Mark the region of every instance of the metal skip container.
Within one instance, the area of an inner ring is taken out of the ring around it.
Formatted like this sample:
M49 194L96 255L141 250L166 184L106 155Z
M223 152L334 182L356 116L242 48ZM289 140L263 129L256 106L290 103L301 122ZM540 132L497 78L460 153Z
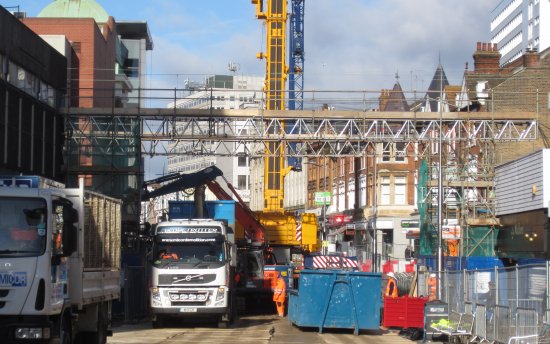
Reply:
M379 330L380 322L381 292L381 274L377 273L315 270L303 270L300 274L298 290L290 290L289 297L288 319L298 327L318 327L320 334L326 328L333 328L354 329L354 334L358 334L360 330Z

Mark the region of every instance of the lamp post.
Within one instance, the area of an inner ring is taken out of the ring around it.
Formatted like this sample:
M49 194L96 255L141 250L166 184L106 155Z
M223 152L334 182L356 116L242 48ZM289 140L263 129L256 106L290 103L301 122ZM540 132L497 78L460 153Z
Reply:
M378 194L377 190L378 184L378 173L377 168L376 153L373 158L374 164L373 187L373 214L372 216L373 220L372 224L373 232L373 244L374 248L373 266L373 272L378 272L378 254L377 249L378 245L377 226L376 221L377 223L377 212Z
M326 158L323 158L324 162L323 167L323 186L322 209L322 235L321 237L323 242L327 240L328 240L326 230L326 205L327 201L326 197L327 189L327 180L326 170L327 166L326 162ZM321 164L315 162L311 162L307 161L302 163L305 165L313 165L320 169L321 165ZM325 253L326 255L326 248L323 246L322 250L324 255Z

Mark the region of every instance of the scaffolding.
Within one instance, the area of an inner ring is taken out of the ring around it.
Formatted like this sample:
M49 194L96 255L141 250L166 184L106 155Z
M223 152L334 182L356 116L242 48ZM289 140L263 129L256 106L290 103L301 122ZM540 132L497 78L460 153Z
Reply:
M480 139L475 136L445 128L440 153L435 142L429 145L419 170L419 207L421 222L421 255L437 255L438 234L441 230L443 252L444 256L468 257L473 256L494 256L499 223L494 211L494 175L496 144L497 140ZM443 220L440 228L438 215L439 207L438 186L441 181L442 187L442 198L441 211ZM467 132L474 129L466 125L461 129ZM438 181L440 160L442 180ZM469 137L465 140L452 139L459 136Z
M74 182L79 175L92 178L94 189L123 200L126 214L122 221L133 226L132 231L138 230L140 193L143 174L143 156L176 156L180 155L207 156L239 156L243 154L242 148L254 143L263 149L251 151L247 147L243 153L250 157L280 156L280 149L269 149L276 143L284 149L287 156L300 158L331 157L335 158L365 156L374 150L378 144L403 143L406 150L412 146L418 159L425 159L427 165L419 171L420 208L424 223L423 238L432 238L421 245L421 254L433 254L434 247L432 235L439 230L435 216L437 192L435 186L437 168L437 141L441 131L443 140L443 180L445 193L444 212L447 225L457 224L461 227L460 255L489 255L494 254L491 241L495 239L498 225L494 217L492 195L495 142L514 142L537 140L537 113L524 111L510 112L445 112L441 113L419 112L375 112L363 110L338 110L334 111L310 110L296 111L256 109L170 109L164 108L67 108L60 111L66 117L66 167L69 180ZM174 150L174 141L185 143L184 149ZM284 125L291 119L295 122L292 126ZM298 148L290 144L300 142Z
M137 234L139 228L140 198L141 184L143 177L143 168L141 158L141 122L137 117L80 116L66 116L65 129L65 152L64 156L67 176L67 186L77 186L79 178L84 178L87 189L105 194L123 201L122 214L123 232Z

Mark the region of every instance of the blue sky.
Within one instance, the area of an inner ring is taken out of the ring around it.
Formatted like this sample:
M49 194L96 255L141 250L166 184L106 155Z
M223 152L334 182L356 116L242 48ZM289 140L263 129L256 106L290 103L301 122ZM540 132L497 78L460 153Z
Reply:
M439 62L443 64L451 83L460 84L466 61L473 67L472 57L477 41L489 42L489 14L501 0L306 0L305 40L306 62L304 81L306 89L323 89L376 90L393 87L397 71L404 89L426 89ZM115 1L97 0L115 20L143 20L148 22L156 46L150 57L150 72L154 77L152 86L181 87L184 79L201 79L201 75L216 73L228 73L227 66L230 61L239 63L243 74L265 74L264 63L255 58L256 53L263 50L265 40L261 22L255 19L255 9L250 0L121 0ZM17 5L30 16L35 16L52 0L0 0L3 6Z

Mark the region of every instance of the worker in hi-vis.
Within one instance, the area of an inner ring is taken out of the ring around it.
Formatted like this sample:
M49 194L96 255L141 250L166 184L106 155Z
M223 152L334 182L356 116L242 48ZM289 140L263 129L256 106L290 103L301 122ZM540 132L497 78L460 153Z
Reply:
M276 284L274 289L273 300L275 302L278 314L280 317L284 317L285 313L286 286L286 284L281 274L282 273L278 273Z
M388 277L388 281L386 287L385 295L386 297L397 298L398 294L397 281L393 272L389 272L387 275Z

